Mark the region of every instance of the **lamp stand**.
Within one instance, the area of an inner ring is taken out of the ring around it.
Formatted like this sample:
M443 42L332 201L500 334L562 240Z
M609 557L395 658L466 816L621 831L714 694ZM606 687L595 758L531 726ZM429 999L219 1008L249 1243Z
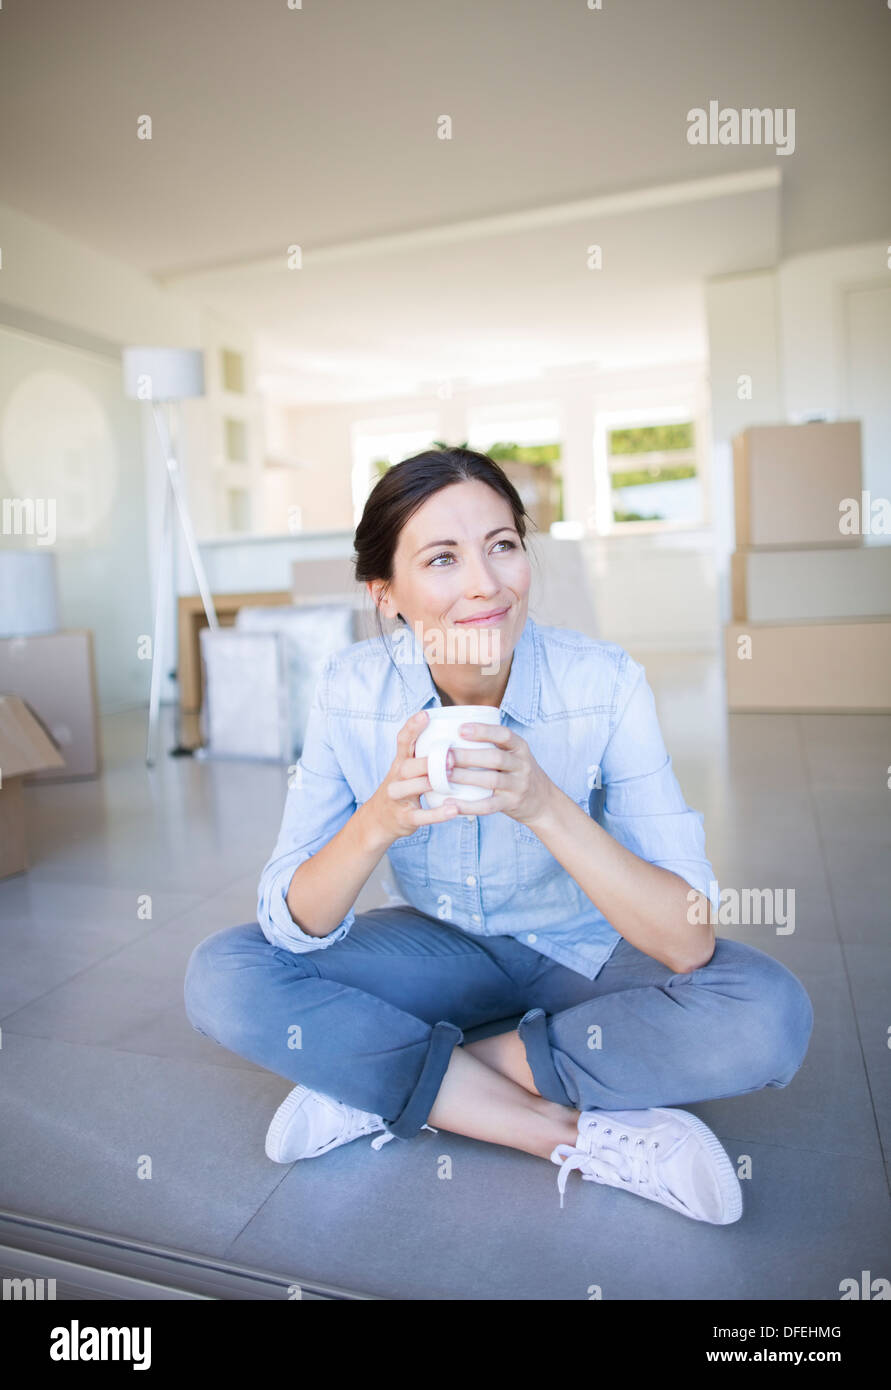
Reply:
M191 520L179 465L172 446L169 427L157 403L152 401L152 412L166 466L166 479L161 541L155 605L149 716L145 761L148 766L154 766L160 711L161 670L166 623L164 615L168 599L167 586L171 582L171 597L175 600L173 508L176 509L209 626L216 630L219 625ZM177 678L176 746L172 751L173 756L182 756L191 751L182 747L180 737L179 683ZM174 642L178 640L178 619L174 620Z

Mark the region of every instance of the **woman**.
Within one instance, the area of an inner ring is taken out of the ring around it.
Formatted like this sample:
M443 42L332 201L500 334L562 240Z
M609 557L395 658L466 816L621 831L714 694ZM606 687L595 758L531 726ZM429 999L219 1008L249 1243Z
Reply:
M560 1203L569 1172L661 1203L692 1219L727 1225L742 1214L741 1189L728 1156L705 1123L675 1105L787 1085L804 1060L814 1020L809 996L791 971L754 947L714 937L710 907L718 898L699 814L686 806L666 753L644 670L619 646L530 620L526 514L517 491L494 461L467 449L423 453L390 469L371 492L355 536L355 570L376 603L380 634L331 656L319 683L276 846L261 876L257 923L220 931L195 948L184 993L192 1026L237 1053L297 1083L271 1121L265 1152L278 1162L318 1156L363 1134L379 1132L373 1147L431 1126L521 1150L559 1164ZM452 749L447 777L456 790L464 782L493 789L490 798L424 806L428 761L414 750L431 708L452 704L498 707L502 722L469 728L480 749ZM352 904L386 853L405 900L356 915ZM465 1044L463 1030L504 1020L505 1027L483 1040ZM387 641L380 616L399 624Z

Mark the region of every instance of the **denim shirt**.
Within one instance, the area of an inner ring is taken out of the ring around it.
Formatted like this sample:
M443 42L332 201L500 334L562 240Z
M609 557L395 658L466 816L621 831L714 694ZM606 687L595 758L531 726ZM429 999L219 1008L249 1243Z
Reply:
M529 616L513 651L500 720L526 741L536 762L558 787L621 844L646 861L670 870L718 904L718 888L705 853L703 815L687 807L665 748L644 667L619 646L568 629L539 625ZM327 937L312 937L292 920L285 898L295 869L327 843L384 781L395 757L397 733L414 713L442 704L416 633L405 625L387 637L374 637L340 650L328 659L315 693L300 759L290 782L279 837L259 883L258 922L269 943L298 953L331 948L347 934L356 917L353 908ZM531 829L502 812L425 825L391 843L387 856L400 891L410 905L475 937L507 935L590 979L594 979L622 937Z

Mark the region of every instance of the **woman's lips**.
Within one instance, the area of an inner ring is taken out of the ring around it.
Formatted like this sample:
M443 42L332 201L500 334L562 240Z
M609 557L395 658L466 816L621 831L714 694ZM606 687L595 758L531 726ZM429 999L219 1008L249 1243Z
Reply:
M474 626L478 626L493 625L501 620L508 613L510 605L486 616L462 620L457 620L461 625Z

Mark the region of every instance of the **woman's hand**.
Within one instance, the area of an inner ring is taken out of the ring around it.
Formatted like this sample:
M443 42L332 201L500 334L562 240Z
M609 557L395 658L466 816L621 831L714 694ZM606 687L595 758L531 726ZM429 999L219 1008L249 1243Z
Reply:
M555 785L535 760L525 740L506 726L470 723L459 727L459 734L467 739L496 744L496 748L451 748L447 757L446 776L452 784L463 782L493 789L493 796L484 800L464 801L452 797L444 803L444 807L454 803L460 814L486 815L500 811L512 818L531 827L550 805Z
M433 791L427 775L427 758L414 757L415 742L429 720L429 713L423 709L407 721L397 736L397 753L386 777L366 805L374 810L376 823L383 837L389 842L412 833L423 825L452 819L458 814L453 806L448 805L435 809L425 809L420 806L420 794Z

